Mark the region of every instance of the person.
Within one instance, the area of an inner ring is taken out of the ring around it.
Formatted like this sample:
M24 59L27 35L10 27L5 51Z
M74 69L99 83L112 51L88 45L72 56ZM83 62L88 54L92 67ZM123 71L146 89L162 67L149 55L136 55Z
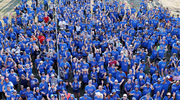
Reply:
M119 100L129 100L127 96L127 94L123 94L123 97Z
M59 100L53 95L55 94L51 94L50 98L48 97L47 96L48 100Z
M132 95L130 96L137 98L135 99L139 100L142 95L141 91L139 91L139 86L136 85L135 88L135 90L132 90L129 95Z
M40 93L39 87L34 88L36 87L34 87L33 92L34 95L37 100L41 100L42 98L41 91Z
M160 100L161 100L163 95L160 94L160 90L159 92L158 90L156 94L154 94L153 99Z
M35 88L38 87L39 82L37 78L34 77L34 74L31 74L30 76L30 80L27 76L27 80L30 81L30 85L29 85L31 89L32 91L35 86Z
M180 99L180 94L179 96L180 93L180 89L178 90L174 93L173 94L173 98L176 98L177 100Z
M32 97L33 93L34 92L30 90L30 87L27 87L27 91L26 89L25 96L27 100L29 98Z
M101 92L96 92L95 95L94 100L103 100L103 94L99 93Z
M114 99L112 100L117 100L119 97L119 95L117 94L115 89L113 89L111 95L110 93L111 97L112 98Z
M150 93L147 93L147 94L141 97L140 100L153 100L153 99L150 95Z
M25 86L23 87L26 88L28 87L28 81L24 74L22 74L20 80L21 85Z
M129 80L125 83L124 90L125 93L129 94L132 90L133 89L131 79L127 79Z
M81 82L78 82L76 78L75 78L73 83L70 82L69 85L70 83L71 88L73 88L73 92L75 93L76 97L79 96L80 98L80 92Z
M22 84L20 90L20 95L23 100L27 99L26 98L25 94L26 92L26 90Z
M88 84L85 88L85 92L86 92L88 96L92 98L94 95L96 88L93 84L92 86L92 80L89 80Z
M46 95L48 92L48 84L45 80L45 78L42 78L40 85L39 83L39 88L41 93L43 97L46 97Z
M20 95L16 93L18 92L15 90L14 89L13 94L12 93L10 97L11 99L12 100L19 100L20 99Z
M77 100L74 96L74 94L71 94L69 100Z
M168 91L167 96L164 97L163 100L173 100L173 97L171 97L171 93L169 92Z
M11 95L13 92L14 91L10 89L10 85L8 85L7 87L7 91L6 89L5 94L6 100L11 100Z
M9 79L13 84L16 90L18 87L18 83L19 79L17 75L14 71L14 69L11 69L10 74L8 74L8 77Z
M5 95L2 89L3 85L1 83L0 85L0 99L2 99L6 96ZM0 73L0 82L3 83L4 79L2 78L4 78Z
M93 99L86 94L83 95L85 96L80 97L80 99L78 100L91 100Z

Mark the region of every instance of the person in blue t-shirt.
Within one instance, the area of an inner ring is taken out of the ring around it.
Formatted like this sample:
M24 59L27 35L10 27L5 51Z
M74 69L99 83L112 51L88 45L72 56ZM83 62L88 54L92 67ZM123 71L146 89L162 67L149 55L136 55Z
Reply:
M110 94L112 99L115 100L117 100L119 97L119 95L117 94L115 89L113 89L111 94Z
M14 89L13 94L12 93L10 97L11 99L12 100L19 100L20 96L19 93L18 95L16 89L15 91Z
M173 95L175 95L176 100L179 100L180 98L180 89L176 91ZM174 97L173 96L173 98L174 98Z
M169 93L168 91L167 96L164 97L163 100L174 100L173 97L172 98L170 91ZM178 100L178 99L177 98L177 100Z
M93 97L95 92L96 88L93 84L92 86L92 80L89 80L88 84L85 88L85 91L89 97Z
M73 88L73 92L75 93L76 97L77 95L80 96L80 91L81 83L76 80L78 79L75 78L73 83L70 82L69 85L70 83L71 88Z
M31 74L30 79L28 78L26 79L30 81L30 88L33 90L34 87L38 87L39 82L37 78L34 77L34 74Z
M85 96L80 97L80 99L78 100L94 100L86 94L83 95Z
M148 94L149 92L150 94L153 88L153 86L148 82L145 83L147 84L143 84L145 85L140 88L143 89L142 95L144 96Z
M153 99L150 95L150 93L149 93L145 95L140 98L140 100L153 100Z
M9 75L8 73L8 77L11 82L12 82L16 90L18 87L18 83L19 79L17 75L12 68Z
M7 89L5 92L6 100L11 100L11 96L13 92L14 91L10 89L10 84L9 86L8 84Z
M158 78L158 82L154 83L153 86L154 90L154 94L156 94L159 90L161 94L162 92L163 94L163 90L164 91L162 87L163 87L162 82L161 84L161 80L162 79Z
M32 96L30 95L33 95L33 91L30 90L30 87L27 87L27 91L25 93L26 99L27 99Z
M131 96L136 98L138 100L139 100L139 99L142 95L141 91L139 91L139 86L136 85L135 88L135 90L132 90L129 95L131 95Z

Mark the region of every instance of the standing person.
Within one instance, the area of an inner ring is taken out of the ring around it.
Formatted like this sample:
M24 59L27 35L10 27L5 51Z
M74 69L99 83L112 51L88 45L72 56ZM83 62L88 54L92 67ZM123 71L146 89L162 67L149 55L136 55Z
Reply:
M20 95L16 93L18 92L15 90L14 89L13 94L12 93L10 97L11 99L12 100L19 100L20 99Z
M85 88L85 91L89 97L93 98L94 97L94 93L96 89L97 88L93 85L92 84L92 80L89 80L88 84Z
M14 71L14 69L11 69L10 74L8 74L9 81L10 80L13 84L15 89L18 89L18 83L19 79L17 75Z
M73 83L70 82L69 85L70 83L71 88L73 88L73 91L76 97L79 96L80 98L80 92L81 82L78 82L76 78L75 78Z
M173 97L172 98L170 91L169 93L168 91L167 96L164 97L163 100L174 100ZM177 98L177 100L178 100L178 99Z
M34 77L34 74L31 74L30 79L28 77L27 80L29 80L31 90L33 90L34 87L38 87L39 82L37 78Z
M1 85L2 82L3 83L4 80L3 78L4 78L0 73L0 80L1 83L0 83L0 99L2 99L6 96L5 95L2 89L3 88L3 84L2 84Z
M123 94L123 97L119 100L129 100L127 96L127 94Z
M47 11L48 9L48 0L44 0L44 10Z
M139 91L139 86L136 85L135 88L135 90L132 90L129 95L131 95L131 96L136 98L138 100L139 100L139 99L142 95L141 91Z
M10 87L10 84L9 86L8 84L7 89L5 92L6 100L11 100L11 98L10 97L13 92Z
M25 92L26 94L26 90L23 85L21 85L20 94L21 98L24 100L26 99Z

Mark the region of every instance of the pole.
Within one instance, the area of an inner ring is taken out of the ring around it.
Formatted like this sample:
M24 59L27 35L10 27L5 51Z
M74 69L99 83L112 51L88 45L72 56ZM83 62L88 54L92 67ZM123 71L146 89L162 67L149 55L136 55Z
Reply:
M92 0L90 1L91 7L91 13L93 16L93 7L94 1Z
M56 49L57 53L57 62L59 59L59 53L58 40L57 42L58 38L58 33L57 32L58 24L57 15L58 17L56 10L56 6L55 8L55 17L54 17L56 22L57 22L55 31L56 37L56 47L57 51ZM60 79L60 76L59 78L60 74L59 64L57 64L58 74L57 78ZM60 96L59 94L59 99L57 100L60 100Z

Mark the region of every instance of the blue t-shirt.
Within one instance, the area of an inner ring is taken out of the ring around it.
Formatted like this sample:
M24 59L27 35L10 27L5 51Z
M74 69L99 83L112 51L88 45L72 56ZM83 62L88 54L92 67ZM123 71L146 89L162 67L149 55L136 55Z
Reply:
M96 89L97 88L93 85L90 87L88 84L85 88L85 89L87 92L87 94L91 95Z
M135 94L131 96L134 97L138 100L139 100L139 99L142 95L141 91L137 91L133 90L129 93L133 94Z

